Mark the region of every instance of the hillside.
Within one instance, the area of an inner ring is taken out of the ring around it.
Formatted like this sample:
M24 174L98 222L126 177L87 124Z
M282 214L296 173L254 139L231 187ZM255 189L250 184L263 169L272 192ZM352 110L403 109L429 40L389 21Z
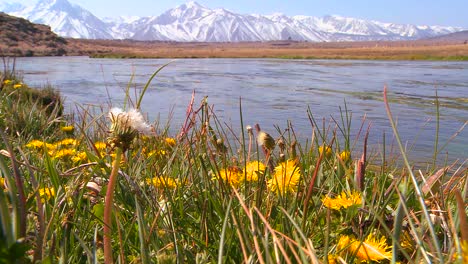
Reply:
M0 54L3 56L60 56L66 54L66 45L67 41L63 38L59 37L54 33L51 30L49 26L32 23L25 19L12 16L0 12Z
M461 43L468 44L468 30L466 30L464 31L456 32L431 38L429 39L431 40L440 41L453 42L457 42Z

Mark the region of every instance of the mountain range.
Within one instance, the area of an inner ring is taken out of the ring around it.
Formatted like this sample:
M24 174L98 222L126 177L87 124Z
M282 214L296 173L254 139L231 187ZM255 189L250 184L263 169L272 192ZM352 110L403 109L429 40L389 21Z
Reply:
M0 4L0 10L11 15L25 18L35 23L49 25L54 32L63 37L93 39L122 39L197 42L227 42L289 40L322 42L337 41L407 40L428 38L460 31L463 28L438 26L420 26L416 25L388 23L336 16L315 17L311 16L287 16L282 14L264 15L240 14L224 9L211 9L191 1L168 10L161 15L146 17L134 17L98 18L89 11L67 0L41 0L32 6L26 6L13 2Z

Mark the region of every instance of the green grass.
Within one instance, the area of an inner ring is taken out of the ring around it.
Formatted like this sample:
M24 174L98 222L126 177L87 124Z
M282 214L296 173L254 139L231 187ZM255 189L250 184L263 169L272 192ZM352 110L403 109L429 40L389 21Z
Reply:
M172 127L154 122L150 135L139 135L125 147L118 167L113 162L120 146L111 127L106 109L85 107L69 116L63 116L60 103L52 106L34 93L59 98L53 91L25 90L26 85L17 89L7 87L2 90L0 176L7 185L0 185L0 263L25 262L52 263L103 263L104 213L106 209L113 212L109 222L111 257L118 263L323 263L330 261L353 263L371 256L371 245L388 258L377 262L384 263L462 263L462 242L468 243L465 206L468 188L466 161L439 168L433 167L434 161L429 159L426 171L414 170L409 160L404 168L398 166L386 155L384 143L380 156L371 156L363 149L354 149L349 158L342 152L348 152L355 143L350 137L351 117L346 106L337 113L336 121L329 124L321 123L310 115L313 134L304 144L296 141L294 124L266 132L274 139L274 145L257 139L260 133L254 129L235 131L218 119L205 98L200 105L190 104L184 129L171 135ZM115 189L110 190L114 195L112 208L105 205L108 182L113 168L117 168ZM254 160L260 160L267 168L250 174L247 165ZM74 124L74 131L61 131L64 124ZM339 207L334 209L325 201L325 197ZM42 144L31 145L32 140L40 140ZM355 200L349 200L351 194L359 195ZM462 203L456 201L456 195L462 197ZM361 134L359 140L364 142L366 135ZM298 177L298 183L287 181ZM287 160L288 167L280 167Z

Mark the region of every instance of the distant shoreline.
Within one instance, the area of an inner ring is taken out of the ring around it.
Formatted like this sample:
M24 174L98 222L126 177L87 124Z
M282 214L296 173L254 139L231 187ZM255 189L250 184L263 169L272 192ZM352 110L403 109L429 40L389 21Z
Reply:
M416 41L382 41L360 42L304 42L288 41L220 43L208 42L175 42L120 40L100 40L68 39L67 50L67 55L84 55L96 58L272 58L295 59L346 59L369 60L407 60L468 61L468 44L462 41L454 42L422 40Z

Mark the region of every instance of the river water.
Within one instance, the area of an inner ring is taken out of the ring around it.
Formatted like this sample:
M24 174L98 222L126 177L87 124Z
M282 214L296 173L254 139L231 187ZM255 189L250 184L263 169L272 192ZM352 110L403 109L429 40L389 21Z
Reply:
M275 125L282 129L287 128L287 122L291 121L299 140L310 139L312 130L307 111L308 109L320 124L324 118L327 122L333 118L340 122L340 107L344 110L345 102L352 117L352 136L356 135L365 115L366 127L370 124L370 144L376 147L385 131L387 142L392 142L392 133L384 106L382 94L384 85L388 86L392 112L398 124L398 129L412 157L423 160L432 156L435 141L436 115L435 96L437 92L440 103L440 146L444 145L468 120L468 62L394 61L311 60L249 59L181 59L173 61L156 76L143 100L142 109L153 121L156 117L164 124L169 118L174 132L179 129L185 118L185 111L194 90L196 95L196 106L207 95L209 104L213 105L219 119L236 129L240 128L239 103L241 99L244 125L260 124L261 128L278 137ZM122 106L125 88L130 84L138 90L142 88L154 71L171 60L157 59L93 59L86 57L17 58L16 67L30 86L41 87L49 84L60 90L66 101L68 110L73 111L76 104L87 105ZM450 160L468 158L468 132L466 128L441 151L441 155L449 154Z

